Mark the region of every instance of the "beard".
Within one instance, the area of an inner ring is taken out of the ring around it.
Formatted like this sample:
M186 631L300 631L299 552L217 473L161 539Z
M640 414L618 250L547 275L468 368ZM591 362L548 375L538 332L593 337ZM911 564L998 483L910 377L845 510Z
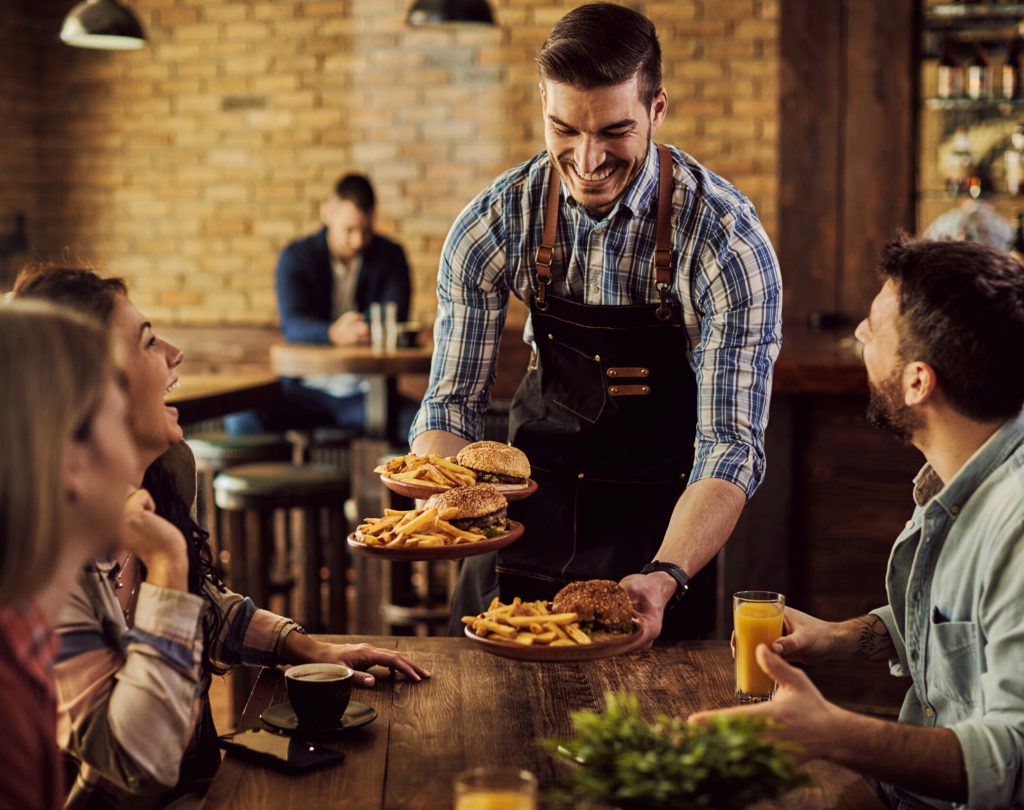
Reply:
M892 434L905 444L911 445L913 436L922 426L922 419L904 403L901 380L903 368L894 370L888 378L876 386L869 380L869 401L866 413L867 422Z

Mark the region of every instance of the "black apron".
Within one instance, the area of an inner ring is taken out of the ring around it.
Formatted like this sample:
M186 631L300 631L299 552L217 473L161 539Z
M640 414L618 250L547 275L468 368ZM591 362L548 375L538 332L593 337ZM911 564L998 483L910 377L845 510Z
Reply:
M523 538L497 553L467 559L453 601L452 634L462 634L461 616L483 611L495 594L503 599L549 599L569 581L594 578L617 580L637 572L655 556L692 467L697 409L697 383L688 361L688 341L679 304L668 301L672 272L671 231L672 157L667 147L659 147L659 177L656 275L660 304L612 306L582 304L548 294L559 210L560 179L553 165L550 173L543 243L537 252L538 286L529 304L536 352L511 405L509 442L527 454L539 490L533 497L511 504L508 515L526 526ZM709 565L696 576L684 601L666 616L662 637L697 638L709 636L714 622L714 565Z

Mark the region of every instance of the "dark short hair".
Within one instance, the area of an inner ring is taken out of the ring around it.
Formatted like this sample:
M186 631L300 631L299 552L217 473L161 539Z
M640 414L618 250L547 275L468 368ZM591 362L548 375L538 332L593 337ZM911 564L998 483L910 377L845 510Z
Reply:
M375 194L371 183L366 175L356 174L347 174L340 178L335 185L334 194L340 200L346 200L351 202L365 214L372 214L375 208Z
M585 89L619 85L637 76L641 101L649 108L662 83L661 52L654 24L645 16L628 8L610 3L594 3L578 7L561 18L551 30L537 58L541 78Z
M956 412L974 420L987 421L1014 417L1024 405L1024 374L1019 373L1021 353L1024 349L1024 269L1012 256L1001 250L972 242L920 240L902 236L884 247L880 264L881 275L898 283L900 356L904 361L923 361L935 370L942 392Z
M37 263L25 266L17 276L13 289L16 298L49 300L88 315L105 325L109 325L119 295L127 295L127 282L121 278L103 278L92 270L51 263Z

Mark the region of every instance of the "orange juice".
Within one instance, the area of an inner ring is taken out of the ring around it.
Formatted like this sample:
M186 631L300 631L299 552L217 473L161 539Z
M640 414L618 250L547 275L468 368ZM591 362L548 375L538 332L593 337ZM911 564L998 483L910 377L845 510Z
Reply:
M533 797L520 791L482 790L458 796L454 810L536 810L536 803Z
M783 625L783 604L781 600L775 603L737 601L734 609L736 685L737 691L743 695L769 697L774 689L774 680L761 669L756 660L755 651L758 645L762 643L770 645L782 635Z

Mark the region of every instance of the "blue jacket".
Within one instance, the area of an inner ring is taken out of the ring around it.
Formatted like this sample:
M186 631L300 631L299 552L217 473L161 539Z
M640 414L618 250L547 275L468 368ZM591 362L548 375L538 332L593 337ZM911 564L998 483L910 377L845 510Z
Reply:
M281 253L276 272L276 288L282 333L289 342L298 343L327 344L334 297L334 275L327 243L327 228L322 228L319 232L291 243ZM395 302L399 322L408 320L411 295L411 278L404 251L400 245L376 233L363 254L361 268L356 281L355 308L365 314L371 303Z

